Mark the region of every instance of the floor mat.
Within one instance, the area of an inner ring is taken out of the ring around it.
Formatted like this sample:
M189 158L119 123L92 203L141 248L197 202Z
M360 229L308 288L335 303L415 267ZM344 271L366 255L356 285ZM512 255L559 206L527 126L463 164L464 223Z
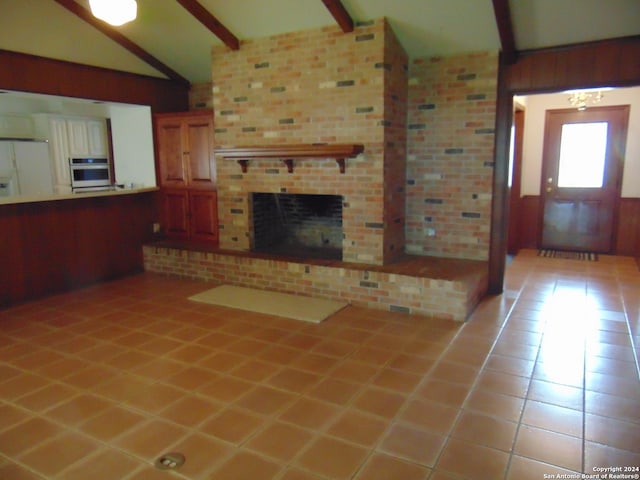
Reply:
M319 323L331 315L345 307L349 303L307 297L282 293L229 285L223 285L202 292L189 297L190 300L222 306L283 317L315 323Z
M598 254L590 252L583 252L565 251L549 249L540 249L538 252L538 256L549 258L571 259L589 261L598 261Z

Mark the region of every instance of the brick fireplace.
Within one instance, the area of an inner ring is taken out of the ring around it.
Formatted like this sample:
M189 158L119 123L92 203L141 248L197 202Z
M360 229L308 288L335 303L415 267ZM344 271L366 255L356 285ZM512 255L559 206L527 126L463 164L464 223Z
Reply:
M262 146L280 149L297 145L361 144L364 150L337 165L335 157L319 158L253 158L241 163L217 154L220 250L210 251L185 250L170 244L144 246L146 270L217 282L347 301L353 305L464 321L486 291L491 165L497 55L471 55L452 58L415 60L409 79L406 56L385 19L358 25L353 33L343 34L338 27L311 30L244 42L238 52L214 47L212 54L212 102L215 114L215 141L217 150ZM342 261L306 258L293 260L280 255L255 254L254 194L334 195L342 199ZM430 228L438 232L434 237L425 234Z
M352 34L344 34L336 27L293 33L247 42L237 51L214 48L212 70L216 149L262 145L270 146L304 144L363 144L364 152L355 158L346 159L343 174L332 158L295 159L295 168L289 169L278 159L252 159L245 173L235 161L217 155L220 248L238 251L254 250L250 203L252 192L342 196L343 200L341 252L343 261L365 264L380 265L392 262L404 253L407 79L407 57L385 19L358 26Z

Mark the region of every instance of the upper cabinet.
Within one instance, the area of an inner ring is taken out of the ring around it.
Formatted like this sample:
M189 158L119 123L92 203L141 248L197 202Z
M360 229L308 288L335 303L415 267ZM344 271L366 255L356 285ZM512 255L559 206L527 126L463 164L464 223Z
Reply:
M71 182L69 162L69 140L67 132L67 123L64 118L56 117L52 117L48 119L47 125L49 132L48 137L50 144L54 174L54 188L59 193L71 193Z
M69 162L69 158L80 157L92 157L109 158L109 143L106 119L93 117L83 117L43 114L34 115L37 135L48 140L51 154L54 177L54 191L61 194L71 193L71 182Z
M156 140L160 174L160 182L162 187L202 189L211 190L216 189L216 174L213 141L213 113L209 110L201 111L161 114L155 114Z
M108 157L108 147L106 135L106 128L105 121L101 119L72 118L66 120L67 130L69 141L69 157Z

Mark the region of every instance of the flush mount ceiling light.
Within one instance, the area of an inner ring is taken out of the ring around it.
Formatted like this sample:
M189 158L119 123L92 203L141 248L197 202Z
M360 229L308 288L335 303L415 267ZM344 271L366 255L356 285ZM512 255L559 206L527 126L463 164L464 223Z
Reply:
M135 19L137 12L137 4L135 0L89 0L91 11L94 16L114 26L120 26Z

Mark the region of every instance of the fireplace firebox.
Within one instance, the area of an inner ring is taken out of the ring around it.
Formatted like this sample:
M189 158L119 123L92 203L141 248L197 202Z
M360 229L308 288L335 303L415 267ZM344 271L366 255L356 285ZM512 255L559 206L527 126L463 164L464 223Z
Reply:
M253 226L253 251L287 257L342 260L342 244L343 240L342 223L342 211L343 201L342 196L335 195L278 193L251 193Z

